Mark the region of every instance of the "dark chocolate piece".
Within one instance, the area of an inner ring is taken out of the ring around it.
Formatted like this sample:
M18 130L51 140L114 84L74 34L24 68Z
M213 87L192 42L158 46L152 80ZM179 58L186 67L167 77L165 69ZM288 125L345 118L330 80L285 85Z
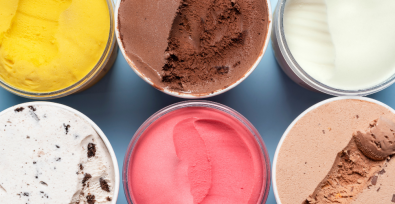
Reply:
M87 154L88 158L94 157L96 152L96 145L92 143L89 143L88 146L88 150Z
M24 110L24 108L22 107L18 107L20 108L17 108L13 111L17 112L20 112Z
M87 202L89 204L94 204L96 202L95 197L94 195L88 194L88 196L86 196Z
M372 184L375 185L377 184L378 176L373 176L372 180L371 181Z
M85 186L87 181L93 177L89 174L87 173L86 173L82 181L83 186Z
M63 125L65 129L66 133L66 135L67 135L69 131L69 128L72 126L64 124Z
M110 188L106 180L102 178L100 178L100 183L101 189L105 191L110 192Z

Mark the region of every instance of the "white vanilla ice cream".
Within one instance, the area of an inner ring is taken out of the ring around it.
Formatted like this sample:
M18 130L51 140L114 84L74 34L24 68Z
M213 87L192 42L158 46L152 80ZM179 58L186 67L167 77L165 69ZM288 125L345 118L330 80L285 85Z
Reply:
M0 113L0 203L5 204L110 204L114 194L114 186L115 181L114 168L111 157L101 138L89 123L80 117L69 111L53 105L24 106L17 106Z
M318 81L324 84L334 88L346 90L357 90L366 89L378 85L387 80L395 74L395 25L394 21L395 17L395 0L287 0L285 8L283 21L286 40L290 50L293 56L306 73Z

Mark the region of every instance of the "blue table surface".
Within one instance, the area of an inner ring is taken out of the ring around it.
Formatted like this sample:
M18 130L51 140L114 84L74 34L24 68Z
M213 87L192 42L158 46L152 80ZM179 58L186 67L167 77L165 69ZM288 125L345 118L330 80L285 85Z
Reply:
M91 88L83 92L51 101L67 105L76 109L88 116L101 128L111 142L118 160L120 171L122 171L124 156L128 145L135 132L144 121L157 111L164 107L183 100L163 93L153 88L135 74L120 52L113 68L102 80ZM244 115L259 131L265 143L272 163L277 145L283 133L290 123L302 112L314 104L331 97L325 94L312 92L301 87L289 79L280 68L276 61L270 44L262 60L254 72L243 82L232 90L218 96L206 99L229 106ZM0 110L31 100L14 95L0 88ZM395 85L392 86L378 93L368 96L385 103L395 109L395 96L390 93L395 93ZM121 181L119 196L117 204L127 204ZM276 203L272 188L267 203L272 204ZM271 0L273 10L278 0Z

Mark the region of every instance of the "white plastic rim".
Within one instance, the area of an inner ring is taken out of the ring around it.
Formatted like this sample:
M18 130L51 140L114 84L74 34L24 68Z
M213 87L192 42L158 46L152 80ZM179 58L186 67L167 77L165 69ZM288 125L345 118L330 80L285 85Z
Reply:
M391 112L395 114L395 110L383 103L374 99L369 98L365 97L353 96L342 96L340 97L336 97L324 100L312 106L299 115L288 127L282 136L276 150L273 161L272 172L273 189L275 197L277 204L282 204L277 188L276 177L276 169L278 156L282 145L286 138L286 137L291 130L298 121L308 113L313 110L325 104L335 101L351 99L354 99L364 101L371 102L384 107L391 111Z
M264 43L264 44L258 57L253 65L245 75L237 81L226 88L214 91L213 93L198 95L200 94L193 94L183 93L172 91L165 89L157 89L169 95L181 98L188 99L199 99L211 97L224 93L232 89L238 85L248 77L256 68L264 55L269 44L272 30L272 12L270 0L265 0L267 5L268 17L268 21L266 37ZM114 16L115 23L115 32L119 47L125 59L129 65L134 71L137 75L145 81L152 86L156 88L155 84L141 73L137 68L137 66L127 56L120 37L119 29L119 20L118 15L120 4L122 0L113 0L116 1L115 12L115 18Z
M99 135L106 146L108 151L109 152L112 159L113 164L114 168L115 184L113 188L114 188L114 192L111 204L116 204L118 198L120 182L120 177L118 164L116 156L112 147L108 139L100 128L89 118L80 112L68 106L52 102L39 101L37 102L31 102L19 104L6 109L0 112L0 116L4 114L9 111L13 111L16 108L20 106L36 106L40 105L47 106L51 106L63 109L71 112L80 117L89 123L98 134Z

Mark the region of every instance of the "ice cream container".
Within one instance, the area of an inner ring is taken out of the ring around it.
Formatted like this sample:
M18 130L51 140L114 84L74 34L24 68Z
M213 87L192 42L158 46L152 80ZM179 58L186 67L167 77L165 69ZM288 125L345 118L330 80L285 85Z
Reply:
M101 129L89 118L77 110L61 104L49 102L30 102L13 106L1 112L1 123L5 125L2 131L2 144L6 144L2 148L2 154L1 163L8 167L0 169L3 175L8 176L1 179L0 194L9 201L35 202L63 203L69 199L71 203L78 202L86 202L117 203L120 180L117 158L108 139ZM24 181L12 182L11 177L22 177ZM19 149L16 155L15 148Z
M218 195L211 191L219 191L226 194L228 187L232 193L224 198L235 196L241 200L250 199L249 202L265 203L270 189L270 161L263 141L258 132L248 120L234 110L221 104L207 101L186 101L171 105L159 111L146 120L133 136L125 156L123 171L123 183L128 204L137 204L159 202L163 199L169 202L191 203L198 202L219 203L214 200L204 200L208 197L212 198ZM255 161L254 173L248 173L252 161ZM234 135L233 128L243 137L243 141L239 140L239 136ZM238 147L240 151L226 151L226 148ZM205 135L204 130L209 127L214 128L208 131L211 136ZM162 191L160 195L152 196L156 191ZM206 145L199 152L195 149ZM226 162L216 167L217 162ZM223 183L220 187L212 183ZM245 171L234 170L240 167ZM248 151L244 151L246 146L250 147ZM246 152L251 156L244 157ZM250 178L251 183L245 182ZM248 203L241 201L237 201L241 203ZM192 128L194 123L196 128ZM228 143L233 145L227 146ZM223 194L219 193L222 198ZM248 185L252 183L256 185Z
M273 188L276 201L280 204L299 202L304 202L329 171L333 163L333 158L346 146L352 137L353 132L367 127L371 121L376 119L384 115L389 118L394 119L395 112L392 108L385 104L376 100L363 97L344 96L327 99L312 106L298 116L288 127L285 131L277 147L273 162ZM352 202L359 203L369 197L380 199L377 192L384 193L385 186L381 186L382 189L377 190L379 183L377 187L373 185L370 189L362 194L358 195L357 200ZM285 154L293 154L292 159L292 169L288 169L288 173L284 173L285 167ZM295 192L285 195L286 187L284 183L286 179L289 183L289 188L293 188ZM279 173L279 163L280 153L282 154L281 159L281 176ZM292 142L286 142L290 133L292 133ZM279 179L281 177L281 187L282 195L279 189ZM325 147L321 146L317 141L325 142ZM383 200L391 200L390 196L386 195ZM284 143L287 143L287 149L284 150ZM319 149L323 150L318 152L311 153ZM353 111L347 108L353 106ZM309 192L305 195L298 195L304 193ZM336 103L341 105L330 105ZM305 126L312 129L307 130ZM308 144L311 148L307 149ZM329 120L335 118L332 122ZM309 117L305 118L308 113ZM301 189L294 189L299 187Z
M111 68L117 56L118 50L115 37L114 28L115 30L114 13L114 2L111 0L106 0L109 14L110 22L108 39L105 45L104 52L98 56L98 60L91 70L79 80L77 79L75 83L67 83L72 85L61 86L67 88L54 89L54 91L48 91L24 90L23 88L19 88L6 81L0 80L0 85L7 90L17 95L27 98L41 100L53 99L62 97L85 90L99 81ZM23 69L23 65L18 65L20 72L25 74L26 82L22 83L30 84L32 80L37 80L37 74L28 72ZM71 45L64 43L64 46L56 49L68 50L67 46L78 46L76 45ZM51 58L45 62L39 61L42 59L36 59L37 63L50 63ZM90 53L94 53L94 50L86 50L82 52ZM80 14L69 13L68 15L75 15L69 17L76 17ZM49 71L53 72L54 69L58 69L60 67L52 67ZM78 66L74 64L71 59L67 61L74 66ZM46 47L56 45L58 44L53 42L53 45L45 44ZM6 58L5 67L9 63L13 64L14 62L7 62ZM64 12L59 15L67 15L66 12ZM62 24L62 26L69 26L66 24ZM34 59L27 59L35 62ZM48 80L44 83L50 83ZM77 10L74 6L73 9ZM74 32L71 29L70 32ZM86 57L89 57L88 53ZM70 72L74 72L71 69ZM51 83L57 83L56 81ZM47 6L52 4L48 4ZM56 55L52 57L58 56ZM36 86L37 84L32 86Z
M121 31L121 27L119 18L120 8L123 1L119 1L116 7L115 12L115 20L116 30L115 30L118 42L121 51L126 60L130 66L135 72L139 76L145 81L157 89L167 94L178 97L182 98L191 99L204 98L214 96L225 92L232 89L239 84L249 76L255 69L258 65L264 54L268 45L271 31L272 23L272 18L270 2L269 0L266 0L262 3L266 3L267 11L267 23L267 27L264 32L258 34L261 36L265 36L264 42L262 46L257 53L259 53L258 57L253 60L252 66L240 77L236 80L233 80L232 83L227 84L218 89L214 91L210 91L201 93L194 93L191 91L184 91L179 89L175 89L170 86L166 86L162 85L163 80L157 83L151 79L154 78L162 78L161 72L163 72L163 69L158 71L141 71L142 66L147 67L153 69L151 65L145 65L146 63L142 58L138 56L133 59L129 57L125 47L123 43L123 37ZM158 59L165 58L165 56L171 56L171 54L160 52L161 56L157 56ZM218 71L228 71L229 67L224 67L218 66ZM172 10L167 7L173 6L169 3L163 3L163 5L166 5L166 10ZM178 3L174 3L177 1L173 1L171 4L177 4L173 7L178 8ZM151 50L146 50L145 53L152 55ZM238 64L237 62L230 67L236 67L240 62L240 60ZM151 10L158 8L152 6ZM158 38L150 40L155 42ZM259 31L254 31L257 36ZM232 1L234 5L238 1L233 1ZM145 8L140 10L147 12ZM170 18L169 20L173 21L174 18ZM139 19L142 23L144 19ZM151 20L151 23L155 23L155 21ZM142 35L141 39L144 39L144 35ZM145 20L149 21L148 16ZM201 62L205 60L196 60ZM158 6L162 3L158 2ZM152 29L149 30L160 29L158 28ZM207 87L211 85L205 85ZM178 65L175 67L179 67ZM147 75L149 72L149 76ZM212 80L215 81L216 79Z
M369 1L351 2L334 1L330 2L320 0L314 3L302 0L279 0L274 13L274 24L272 32L272 45L276 59L284 72L295 82L306 89L336 96L366 96L381 91L395 82L395 77L391 63L391 58L386 56L387 49L391 49L385 35L381 37L374 37L386 29L393 30L385 23L378 23L374 28L363 26L364 22L366 23L365 14L378 13L388 13L384 11L392 6L382 1L380 5L370 6L373 2ZM374 50L381 50L379 54L367 54ZM287 7L289 11L289 17L286 18ZM365 32L364 29L369 29L373 32ZM361 41L369 41L363 44ZM359 19L354 19L356 15ZM390 18L386 17L383 21Z

